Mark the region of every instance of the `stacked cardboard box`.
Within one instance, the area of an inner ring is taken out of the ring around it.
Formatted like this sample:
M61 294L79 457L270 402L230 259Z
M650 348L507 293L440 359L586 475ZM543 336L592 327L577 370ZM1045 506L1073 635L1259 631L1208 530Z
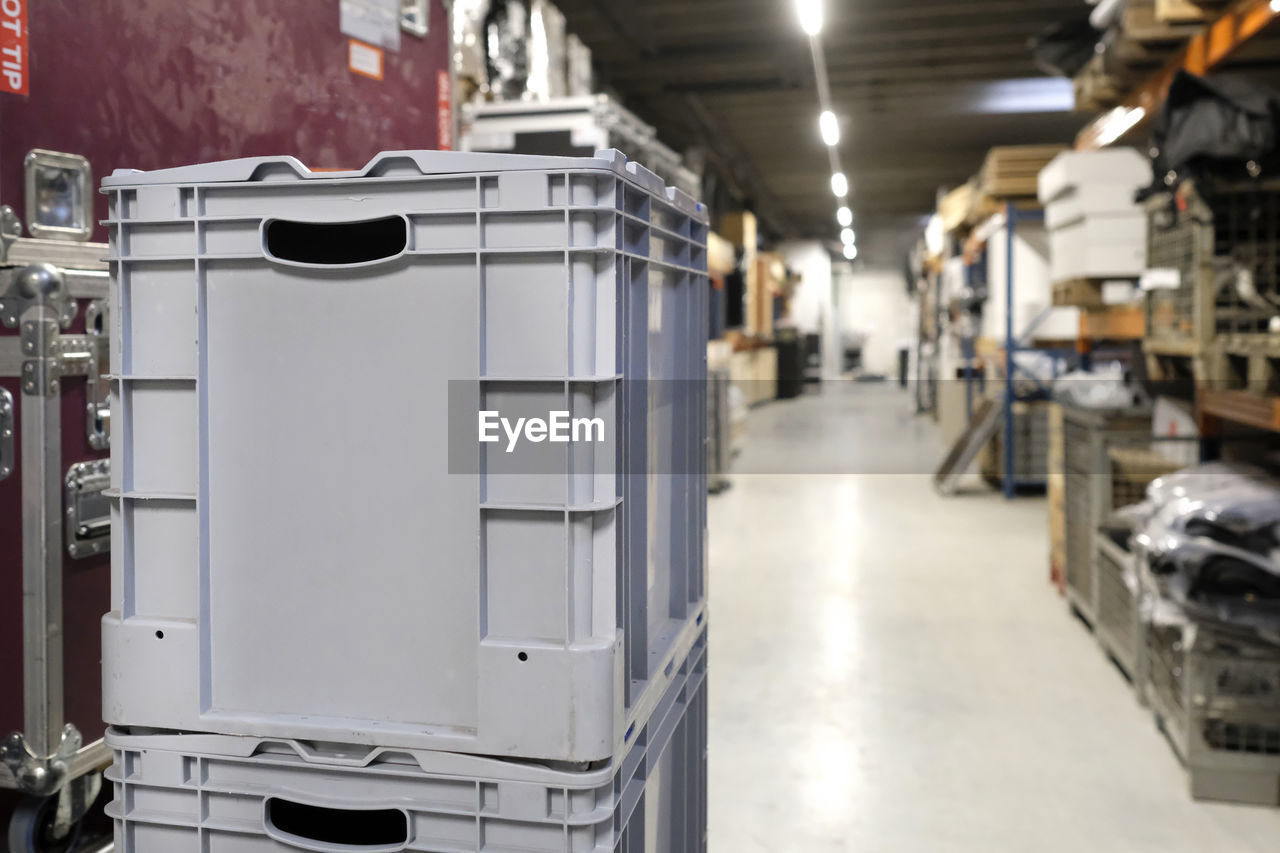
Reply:
M1137 278L1145 267L1146 216L1134 200L1135 190L1151 182L1149 161L1134 149L1118 148L1091 152L1070 151L1059 155L1039 175L1039 199L1045 206L1045 223L1050 236L1050 275L1055 284L1081 279Z

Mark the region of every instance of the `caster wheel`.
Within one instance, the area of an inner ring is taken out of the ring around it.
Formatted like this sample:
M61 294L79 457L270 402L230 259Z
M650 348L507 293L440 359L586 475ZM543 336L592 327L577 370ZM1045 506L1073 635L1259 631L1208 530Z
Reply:
M80 834L81 825L79 821L72 824L64 836L60 838L54 837L54 826L58 802L57 795L47 798L25 797L14 809L8 828L8 842L10 853L69 853L75 846Z

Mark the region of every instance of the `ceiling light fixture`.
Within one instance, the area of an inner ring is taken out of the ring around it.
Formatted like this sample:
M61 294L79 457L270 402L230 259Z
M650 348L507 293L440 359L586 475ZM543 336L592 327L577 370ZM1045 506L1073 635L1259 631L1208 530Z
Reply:
M853 214L849 207L845 206L841 206L837 211L836 217L838 224L842 227L847 227L851 225L853 220Z
M856 236L854 231L850 228L846 227L841 232L841 237L842 243L849 245L855 243Z
M832 190L835 196L842 198L848 195L849 188L847 179L843 172L835 172L831 178L831 184Z
M845 258L851 261L856 259L858 252L857 248L852 242L844 245L843 253Z
M797 11L801 27L805 33L811 36L817 36L823 28L823 12L821 0L796 0Z
M824 110L819 117L819 124L821 136L825 144L829 146L834 146L838 144L840 140L840 131L838 121L834 113L830 110Z

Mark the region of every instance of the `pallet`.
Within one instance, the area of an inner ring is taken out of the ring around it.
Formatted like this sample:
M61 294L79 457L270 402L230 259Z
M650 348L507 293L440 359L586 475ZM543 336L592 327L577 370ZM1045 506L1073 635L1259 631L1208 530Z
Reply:
M979 180L981 191L987 196L999 199L1033 197L1038 195L1038 173L1059 154L1066 150L1066 146L1057 145L998 146L989 151L981 171Z
M1095 112L1114 107L1124 100L1132 88L1132 74L1115 74L1108 71L1106 58L1101 55L1094 55L1073 79L1076 111Z
M1198 384L1208 382L1213 372L1214 360L1208 347L1203 347L1192 340L1161 340L1145 339L1143 345L1148 379L1156 382L1193 381Z
M1154 15L1158 21L1166 23L1210 23L1220 15L1224 4L1221 0L1154 0Z
M1129 0L1124 11L1121 24L1121 31L1126 38L1141 43L1171 44L1185 42L1204 29L1204 22L1177 23L1159 20L1154 0Z
M1218 338L1213 353L1209 380L1214 387L1232 390L1242 390L1261 395L1280 395L1280 338L1268 335L1252 336L1222 336Z
M975 200L974 196L978 194L977 184L973 179L940 196L937 206L937 211L943 225L944 232L949 233L959 230L969 223L970 211Z
M1109 282L1134 281L1121 277L1113 276L1102 278L1084 277L1057 282L1052 285L1052 305L1062 307L1076 307L1086 310L1102 311L1117 308L1132 308L1132 303L1114 305L1106 303L1103 299L1104 284Z

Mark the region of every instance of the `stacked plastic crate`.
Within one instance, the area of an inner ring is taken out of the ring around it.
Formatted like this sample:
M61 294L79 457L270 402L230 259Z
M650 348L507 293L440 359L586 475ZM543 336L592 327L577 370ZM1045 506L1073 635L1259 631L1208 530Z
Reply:
M119 171L102 183L110 201L114 391L120 427L113 443L113 603L104 621L104 693L118 853L306 850L528 851L705 850L706 215L702 206L612 150L588 159L435 152L385 152L359 171L313 173L291 158L257 158L150 172ZM527 424L541 416L545 427L484 438L486 417ZM576 424L572 440L558 441L544 429L561 412Z

